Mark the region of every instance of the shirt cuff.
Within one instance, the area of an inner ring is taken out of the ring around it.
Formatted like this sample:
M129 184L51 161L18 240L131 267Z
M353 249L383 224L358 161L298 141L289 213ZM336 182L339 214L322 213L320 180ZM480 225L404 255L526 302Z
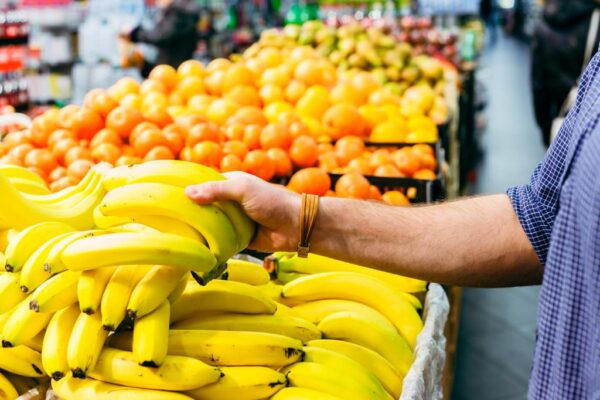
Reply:
M515 212L519 221L535 251L542 265L544 265L546 261L550 240L551 232L551 228L546 222L542 214L540 201L533 191L530 185L522 185L509 188L507 192Z

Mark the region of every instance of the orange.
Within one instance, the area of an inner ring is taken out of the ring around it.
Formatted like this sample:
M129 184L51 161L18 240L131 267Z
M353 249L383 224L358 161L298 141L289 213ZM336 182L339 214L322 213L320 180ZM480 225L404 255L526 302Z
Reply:
M326 153L319 155L318 159L319 163L319 168L320 168L327 172L332 172L340 167L336 155L332 152L328 152L330 153Z
M243 140L245 126L241 123L235 122L229 122L224 128L224 135L227 140Z
M142 163L143 161L141 158L133 156L125 155L123 155L116 160L115 166L124 166L138 164Z
M224 97L242 106L250 106L261 107L261 100L259 96L258 92L253 86L247 85L238 85L233 87L226 91Z
M121 152L123 156L135 156L135 151L133 147L134 146L128 145L123 145L125 146L121 146Z
M331 107L331 101L329 92L324 86L314 86L308 88L304 95L298 101L296 104L296 113L302 118L313 118L320 121L325 113Z
M191 114L193 115L188 115L177 117L175 123L182 127L184 132L188 132L192 127L200 123L208 122L207 121L205 117L198 115Z
M304 60L310 59L314 59L316 56L315 52L313 48L309 46L295 46L285 60L291 61L293 64L297 64Z
M222 151L220 145L212 141L205 141L196 144L192 149L192 158L194 162L208 166L218 168L220 164L222 157Z
M57 116L57 120L60 127L66 129L71 130L75 132L77 128L75 116L81 107L74 105L67 105L59 110Z
M203 64L196 60L187 60L181 64L177 69L177 73L180 78L191 77L197 77L201 78L205 75L205 70Z
M58 141L52 148L52 153L57 161L63 165L65 161L64 158L66 154L70 149L78 146L78 142L73 139L69 138L65 138Z
M129 108L140 110L142 109L143 99L141 95L132 93L127 95L122 99L118 105L120 105Z
M11 157L18 159L21 163L24 162L25 158L29 152L33 150L34 148L33 144L27 143L23 143L25 144L20 144L12 148L8 153Z
M232 64L228 59L221 58L217 58L209 62L209 63L206 68L206 72L210 74L216 71L223 71L229 68Z
M160 130L149 129L139 133L136 137L135 143L133 143L134 150L136 155L140 157L144 157L152 148L159 146L168 146L169 143L163 134Z
M178 78L177 71L172 67L168 65L158 65L152 69L149 75L149 79L157 81L162 83L169 91L175 88L178 82Z
M243 169L244 171L259 177L267 181L271 180L275 174L275 164L272 159L268 157L267 153L263 150L251 150L246 156L243 161Z
M7 164L14 165L23 166L23 162L20 160L10 155L4 155L0 160L0 164Z
M359 72L350 79L352 86L356 89L366 98L372 93L379 88L379 85L371 73L367 72Z
M282 101L278 101L268 104L263 110L263 112L268 121L272 123L279 121L281 115L285 113L293 111L294 109L292 105L286 102Z
M106 122L106 128L111 129L121 136L123 138L128 138L134 128L144 120L144 118L140 111L133 109L120 106L111 111L107 117Z
M363 153L365 149L364 142L360 137L354 136L346 136L339 139L336 143L334 147L335 154L341 166L345 166L353 159L360 157Z
M96 89L89 92L84 99L84 106L96 112L104 118L115 108L119 105L105 90L100 89ZM130 95L135 96L134 93Z
M280 65L283 61L283 57L278 49L274 47L265 47L259 51L257 57L265 66L269 67L274 67Z
M140 87L139 92L140 96L145 96L150 93L156 92L165 94L167 93L167 89L163 83L158 81L148 79L143 82Z
M53 132L50 135L47 142L47 147L51 149L52 149L57 142L63 139L69 138L74 140L76 139L76 135L71 131L63 129L58 129Z
M68 166L75 161L84 159L92 162L93 158L91 154L91 151L86 148L79 146L75 146L70 149L65 153L64 160L64 166Z
M370 167L374 170L378 168L383 165L388 164L393 162L392 157L390 153L387 149L378 149L373 152L369 157L369 163Z
M289 154L291 159L295 166L302 168L306 168L315 166L318 160L318 152L317 143L315 139L309 136L298 136L292 143L289 149Z
M422 168L425 169L435 170L437 165L436 160L434 156L429 154L423 154L422 156L421 154L419 161Z
M156 130L160 131L160 128L156 125L152 123L144 121L136 125L129 136L129 144L133 145L134 144L135 144L136 139L139 135L141 133L146 130Z
M206 116L209 120L216 123L220 125L224 124L227 119L236 113L239 107L238 104L229 99L221 98L223 99L218 99L212 102L208 108Z
M156 146L147 152L144 158L144 161L163 160L171 160L175 159L175 155L169 147L165 146Z
M168 113L166 108L160 105L153 105L155 106L150 106L144 110L142 114L146 121L153 123L162 128L174 122L172 118Z
M258 77L262 74L267 67L267 66L264 62L257 58L253 58L246 60L245 64L248 69L253 72L254 75Z
M297 193L302 193L313 194L323 196L328 192L331 186L331 180L328 174L319 168L311 168L301 169L292 176L288 185L289 189Z
M348 163L348 167L349 171L357 172L363 175L372 175L373 173L373 168L371 168L370 164L368 159L364 158L354 158Z
M95 162L100 162L102 161L114 164L118 158L122 155L121 151L119 147L113 143L102 143L95 147L92 151L92 156Z
M348 198L363 199L369 199L370 195L370 182L362 175L355 172L350 172L340 177L335 186L335 191L337 196Z
M40 116L36 117L33 121L30 131L29 135L29 139L32 144L38 147L46 147L48 139L51 133L55 130L59 128L58 123L56 117L57 112L55 110L51 112L47 112Z
M174 154L178 154L182 150L184 146L185 130L180 126L176 124L171 124L163 128L163 135L168 142L168 146Z
M231 140L223 143L223 153L226 155L232 154L243 160L248 152L248 148L244 142L240 140Z
M134 93L139 93L140 88L140 84L134 79L129 77L125 77L118 81L107 90L107 92L111 98L118 102L120 102L123 98L129 94Z
M428 169L423 169L414 173L412 176L414 179L431 180L435 180L436 178L436 174L432 171Z
M383 177L401 177L405 175L400 172L400 170L393 164L390 163L379 166L373 173L374 176Z
M305 83L296 80L292 80L287 86L285 90L285 98L289 103L296 104L299 99L306 93L307 87Z
M319 85L324 83L323 72L318 62L314 60L304 60L299 63L296 67L294 71L294 79L302 82L309 86Z
M206 115L208 109L210 105L215 99L215 98L209 95L203 94L198 94L189 99L187 105L191 112L203 115Z
M262 74L260 78L260 86L263 87L267 85L274 85L279 87L283 89L286 87L292 78L292 73L288 67L282 66L278 66L280 67L269 68L265 70Z
M203 79L200 77L193 76L189 76L180 81L177 86L176 91L181 97L184 103L186 102L195 95L201 94L205 93L205 85Z
M27 134L24 132L16 131L18 132L13 132L9 133L3 138L2 143L3 143L8 146L6 147L12 148L20 144L24 144L29 143L29 139Z
M370 188L370 194L369 198L370 200L379 201L382 199L382 195L380 189L375 186L372 185Z
M292 114L292 119L295 119L290 122L289 123L289 128L290 134L292 138L296 138L302 136L311 136L311 132L307 125L303 122L300 120L294 120L298 117Z
M382 195L382 200L386 203L390 205L399 206L410 206L410 202L406 196L400 191L388 191Z
M51 182L57 181L57 180L67 176L67 169L61 166L59 166L55 168L48 174L48 180Z
M182 150L179 155L179 159L184 161L193 162L193 159L192 148L185 146Z
M71 163L67 169L67 175L79 181L87 174L94 164L92 161L84 159L76 160Z
M217 71L208 75L204 80L205 85L207 93L214 96L221 96L222 92L223 83L225 75L225 71Z
M37 168L41 170L48 175L51 171L58 166L57 162L55 158L51 152L47 149L31 149L27 154L24 159L24 165L28 167L33 167Z
M10 148L4 143L0 142L0 157L1 157L7 154L10 150Z
M122 146L123 142L122 138L118 134L112 130L108 129L103 129L96 133L90 142L90 147L92 149L102 143L111 143L117 146Z
M334 152L334 145L329 142L321 142L320 144L319 142L317 146L318 150L318 154L320 155L331 152Z
M47 182L49 181L48 174L39 168L35 167L29 167L25 168L35 173L39 176L45 181Z
M361 92L352 85L348 83L341 82L332 88L331 93L331 100L334 104L347 103L351 104L357 107L359 107L365 103L365 98Z
M274 84L267 84L262 86L259 92L259 96L263 103L263 104L267 105L271 103L284 100L285 95L284 91L281 87Z
M357 108L349 104L336 104L328 109L323 117L323 121L327 134L333 139L338 139L344 136L354 135L355 136L362 136L365 132L366 125L364 120L358 111Z
M220 163L220 171L222 172L241 171L243 168L243 161L237 155L233 154L226 154L222 159Z
M433 147L427 144L416 144L411 147L411 151L416 154L419 155L428 154L432 156L434 156L434 152Z
M232 122L237 123L244 125L255 124L263 126L267 125L268 121L261 109L255 106L243 106L228 120L228 124Z
M405 174L409 176L413 175L417 171L421 168L419 157L413 154L410 150L410 148L404 148L394 152L392 156L393 162L400 171Z
M168 98L168 102L170 106L169 109L172 110L176 110L172 113L178 112L176 113L184 113L185 109L183 106L184 106L187 100L187 98L179 92L178 91L174 91L169 94Z
M72 177L68 176L59 179L51 183L49 187L52 193L53 192L54 193L75 185L79 182L78 180Z
M142 97L141 107L140 110L143 111L148 108L153 107L159 105L165 107L165 108L169 106L168 96L162 93L154 92L155 93L150 93Z
M260 149L261 145L260 140L263 127L259 125L251 124L253 125L248 125L244 128L243 141L245 143L249 150L255 150Z
M241 63L236 63L227 69L223 78L221 91L225 94L236 86L245 85L254 86L256 78L255 77L251 70Z
M104 121L100 114L90 109L84 107L78 110L73 116L74 123L73 128L73 132L81 139L89 140L99 131L104 127Z
M285 150L278 148L272 148L267 151L267 155L275 164L275 176L281 178L289 176L292 171L292 163L288 154Z
M384 89L379 89L373 92L372 92L368 99L368 103L374 105L378 106L382 106L387 104L396 105L400 105L400 98L397 96Z
M281 123L276 123L274 124L269 124L263 128L260 137L260 144L263 150L267 150L273 148L287 149L291 146L292 139L287 126Z
M198 143L206 141L212 141L218 143L221 141L221 132L219 127L217 124L210 122L198 124L191 128L188 134L186 142L186 146L192 147Z

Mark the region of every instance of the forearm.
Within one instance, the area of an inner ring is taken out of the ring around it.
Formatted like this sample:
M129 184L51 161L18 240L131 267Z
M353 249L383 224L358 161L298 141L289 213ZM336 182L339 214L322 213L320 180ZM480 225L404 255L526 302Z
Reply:
M404 275L442 283L463 286L509 286L540 283L543 269L513 210L509 198L503 194L469 199L433 206L407 208L391 207L375 203L357 202L333 198L321 198L318 220L312 239L312 252Z

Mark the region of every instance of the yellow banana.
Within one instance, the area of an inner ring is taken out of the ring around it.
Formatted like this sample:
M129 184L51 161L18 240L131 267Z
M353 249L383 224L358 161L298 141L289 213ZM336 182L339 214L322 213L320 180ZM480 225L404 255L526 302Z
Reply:
M216 280L212 280L205 286L189 284L180 299L172 305L171 314L171 322L176 322L191 316L196 313L208 311L215 312L233 312L243 314L274 314L277 308L276 304L270 299L262 294L260 290L253 286L239 282Z
M220 330L233 331L242 331L263 332L284 335L300 340L304 342L321 338L321 332L311 323L301 318L283 317L272 315L230 314L218 314L216 315L200 315L175 323L171 328L176 329Z
M350 311L358 313L371 320L383 328L395 333L397 328L384 316L376 310L361 303L347 300L329 299L325 300L319 300L300 304L291 308L312 323L317 324L327 316L340 311Z
M24 343L24 345L32 349L33 350L40 352L42 351L43 341L45 334L45 330L40 331L35 337Z
M143 366L156 368L162 364L167 355L169 335L169 326L170 304L166 299L162 304L156 309L143 317L136 320L134 324L133 335L133 343L132 345L133 353L138 363Z
M413 293L426 291L427 282L390 273L341 261L311 253L307 258L298 257L296 253L291 253L279 252L272 255L277 259L278 270L285 272L294 272L312 274L326 272L355 272L378 278L387 283L397 290Z
M221 376L220 370L193 358L180 356L167 356L161 366L157 368L150 368L139 366L133 353L109 348L104 348L93 370L89 373L90 377L106 382L121 385L146 389L182 391L195 389L218 381Z
M6 258L3 251L0 251L0 274L4 273L5 271L6 262Z
M311 389L339 397L346 400L361 400L372 399L372 392L366 387L354 379L354 375L349 375L345 372L341 372L336 368L324 364L309 362L301 362L286 368L282 371L288 377L289 386Z
M388 285L377 278L352 272L332 272L316 274L296 280L285 285L282 294L284 304L295 303L326 299L343 299L355 301L372 307L388 318L407 341L413 349L417 336L422 329L423 323L417 312L407 299L400 295Z
M32 389L46 384L46 377L27 377L7 372L5 374L6 378L10 381L15 388L18 393L22 395L26 393Z
M73 376L79 378L84 378L89 370L95 365L106 340L107 336L107 332L103 329L102 324L101 316L98 314L91 315L80 313L74 325L68 342L67 351L67 363L72 372Z
M341 398L326 393L311 389L296 387L288 387L279 391L275 396L271 397L271 400L342 400Z
M32 339L39 333L46 328L50 319L53 315L49 313L38 313L30 310L29 306L32 296L30 295L20 303L16 307L11 313L4 325L2 331L2 347L11 347L18 346Z
M280 302L281 298L281 294L283 289L283 285L273 281L271 281L266 284L257 287L264 295L270 298L275 301Z
M99 208L102 213L107 216L128 217L135 217L152 215L167 217L188 223L202 235L208 243L210 249L215 255L220 265L243 248L238 245L237 233L229 218L217 207L213 205L199 205L195 203L186 196L183 188L166 184L156 183L138 183L125 186L109 192L103 200Z
M85 271L81 272L81 276L77 284L77 296L81 312L88 314L94 314L99 309L104 291L109 281L117 267L104 267L99 269Z
M6 259L6 270L10 272L16 272L21 270L25 263L35 251L49 240L59 235L75 231L71 226L58 222L43 222L33 225L23 230L9 243L5 253Z
M15 189L23 194L40 195L47 195L51 193L46 183L41 183L21 178L10 178L10 182L14 187Z
M1 175L10 180L15 179L20 179L32 181L41 184L46 185L46 183L42 177L33 171L23 167L14 165L6 164L2 164L0 167L0 175Z
M286 284L293 281L294 280L302 278L310 275L311 274L307 274L295 272L290 272L278 271L277 274L277 280L282 283Z
M153 266L134 288L131 294L127 308L128 316L133 319L139 318L148 314L160 306L163 301L168 298L175 289L181 282L183 277L187 274L187 270L178 267L164 266L160 265L158 266Z
M227 261L227 280L245 283L250 285L257 286L264 285L268 283L270 279L269 275L264 268L260 265L247 261L236 259L231 259Z
M43 369L41 357L40 353L29 348L23 345L11 348L0 348L0 369L9 372L19 375L29 377L41 377L45 376Z
M403 377L384 357L372 350L367 348L350 342L339 340L322 339L313 341L307 343L308 346L314 347L318 347L331 350L345 355L360 364L368 367L370 371L374 374L384 387L388 393L392 395L395 399L399 399L402 391Z
M64 249L71 244L80 239L92 237L108 233L107 231L101 230L88 230L84 231L79 231L62 238L59 242L54 245L48 254L44 266L45 271L51 274L55 274L63 271L67 269L61 259Z
M6 313L19 303L25 299L27 295L20 290L20 272L14 273L7 272L0 274L0 314Z
M414 295L409 293L400 291L401 292L397 292L408 301L415 309L420 310L423 308L421 301Z
M258 366L248 366L246 367L225 367L220 369L224 376L216 383L209 385L187 392L190 396L197 400L221 400L225 399L248 400L260 400L269 398L285 386L287 382L286 376L272 369Z
M168 297L169 302L172 304L179 300L183 294L186 288L188 283L189 277L191 277L191 274L186 273L180 280L176 286Z
M70 377L56 381L52 381L52 388L61 399L70 400L163 400L193 400L188 396L175 392L160 391L134 388L111 384L91 379L78 379Z
M55 313L47 327L43 342L41 354L42 356L42 363L45 371L52 379L57 380L62 379L69 371L69 366L67 360L67 350L71 333L80 314L78 305L74 304Z
M289 365L300 360L303 356L302 341L287 336L262 332L211 330L170 330L168 337L168 354L186 356L198 359L210 365L229 366L246 366L250 365L265 366L276 368ZM132 350L132 334L127 332L121 332L112 339L110 345L122 350Z
M344 355L328 349L306 346L304 349L305 354L303 362L312 362L322 364L330 367L335 370L352 378L356 382L371 392L370 399L376 399L387 400L390 396L386 391L375 375L369 370L369 366L364 366Z
M113 169L105 174L104 183L106 190L110 191L127 184L142 183L160 183L174 185L183 188L192 185L213 181L225 180L224 176L212 169L195 163L181 161L162 160L148 162L137 165L118 167ZM240 250L246 248L254 236L255 226L253 221L243 213L239 205L230 201L213 203L228 216L238 234Z
M186 222L175 219L161 216L146 215L134 218L134 222L151 227L161 232L174 234L202 242L203 244L207 245L205 238L195 229Z
M19 397L19 394L16 389L7 377L0 373L0 398L7 400L15 399Z
M7 247L11 241L13 241L18 234L20 232L14 229L2 229L4 230L0 230L0 252L4 253L7 249ZM3 265L0 271L0 272L4 272L1 270L5 270Z
M125 318L127 314L127 306L133 289L149 270L150 266L134 265L122 266L117 268L111 277L103 293L100 307L102 316L102 323L106 331L114 331Z
M330 315L322 320L318 326L319 330L323 333L324 338L331 339L345 340L371 349L378 353L385 358L403 375L407 373L414 360L414 357L409 346L403 337L396 333L383 329L379 326L361 315L353 312L339 312Z
M36 312L49 313L55 312L71 305L77 303L77 285L81 272L66 271L54 276L45 282L34 291L30 303L30 309Z
M53 208L67 208L72 207L83 200L84 197L98 180L98 171L91 172L90 170L77 185L67 188L66 188L54 193L43 195L24 194L23 197L35 204L43 206L47 206ZM104 168L99 166L95 169L102 169Z
M216 266L216 259L209 249L200 242L170 234L143 232L124 232L122 233L114 233L93 237L78 240L66 247L61 258L67 268L74 270L87 270L101 267L118 265L155 264L176 266L200 272L207 272Z

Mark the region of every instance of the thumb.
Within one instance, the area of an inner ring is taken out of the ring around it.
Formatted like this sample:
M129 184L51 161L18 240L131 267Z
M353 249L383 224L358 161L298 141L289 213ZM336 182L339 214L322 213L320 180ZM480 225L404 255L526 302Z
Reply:
M231 181L215 181L197 185L188 186L185 191L187 196L192 200L198 203L203 204L212 203L218 201L232 200L241 203L243 199L244 194L239 185L237 185Z

